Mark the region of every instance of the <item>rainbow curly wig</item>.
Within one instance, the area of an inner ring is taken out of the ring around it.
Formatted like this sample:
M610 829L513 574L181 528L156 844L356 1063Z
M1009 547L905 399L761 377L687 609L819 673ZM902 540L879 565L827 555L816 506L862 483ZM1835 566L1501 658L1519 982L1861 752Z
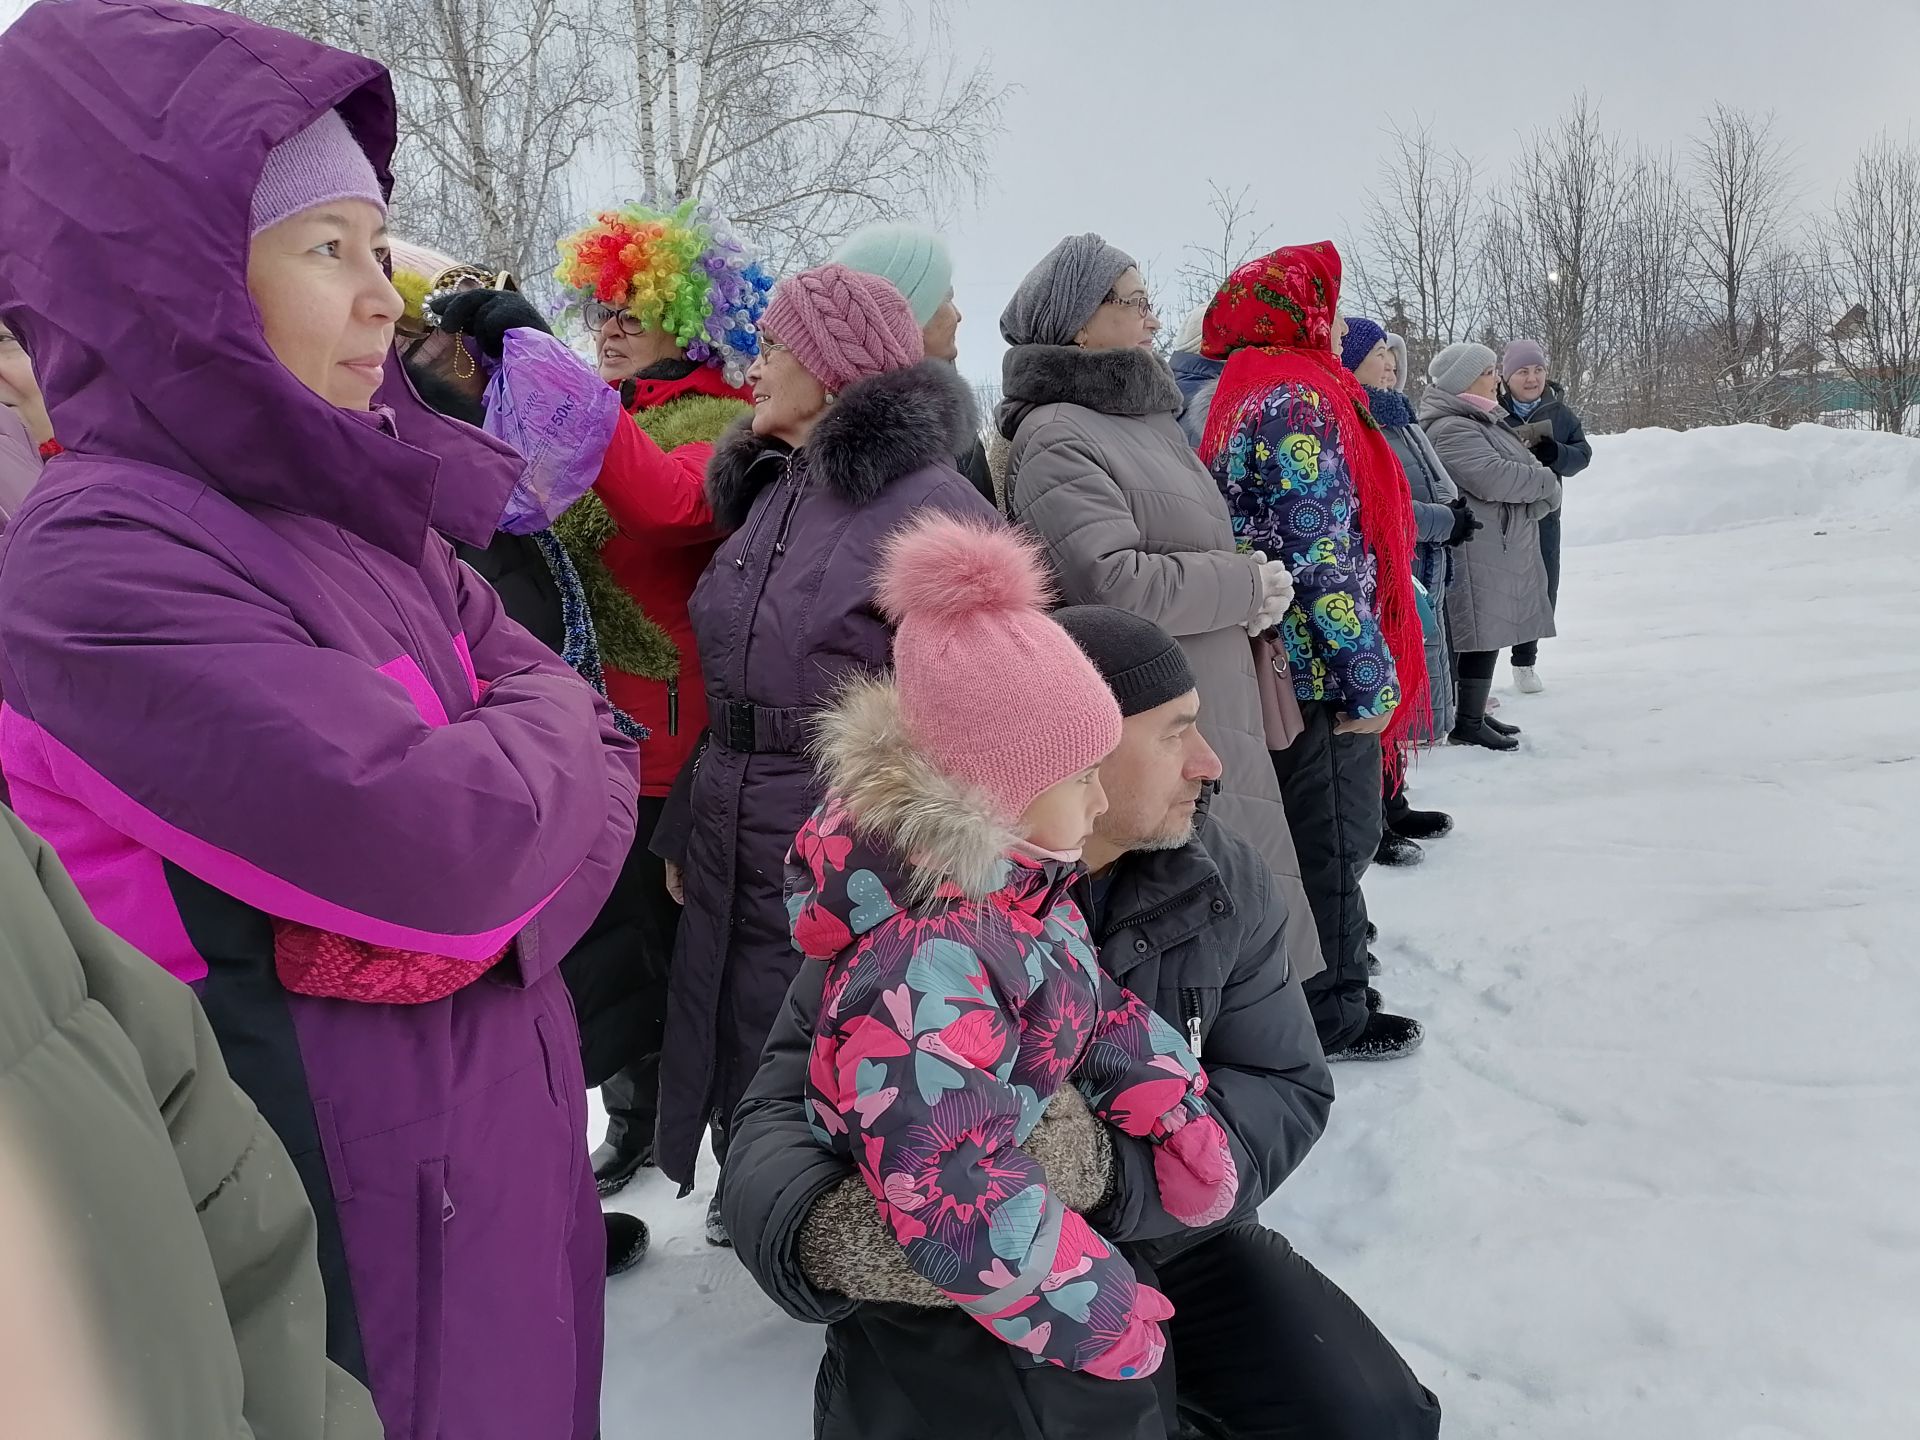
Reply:
M592 300L623 309L651 330L671 334L692 359L720 368L737 385L760 350L759 326L774 280L722 217L709 206L687 200L667 212L636 202L600 213L593 222L558 242L561 261L554 274L574 312Z

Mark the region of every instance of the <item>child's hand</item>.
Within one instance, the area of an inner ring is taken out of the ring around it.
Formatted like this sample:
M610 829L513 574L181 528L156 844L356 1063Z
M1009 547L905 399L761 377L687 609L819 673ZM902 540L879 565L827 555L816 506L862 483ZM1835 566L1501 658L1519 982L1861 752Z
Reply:
M1147 1378L1157 1370L1164 1356L1166 1341L1159 1324L1174 1314L1173 1306L1162 1293L1141 1282L1136 1288L1133 1312L1125 1329L1109 1349L1084 1367L1085 1373L1111 1380L1135 1380Z
M1225 1220L1238 1197L1236 1167L1228 1138L1214 1115L1195 1116L1156 1144L1153 1151L1156 1180L1164 1208L1179 1222L1195 1229Z

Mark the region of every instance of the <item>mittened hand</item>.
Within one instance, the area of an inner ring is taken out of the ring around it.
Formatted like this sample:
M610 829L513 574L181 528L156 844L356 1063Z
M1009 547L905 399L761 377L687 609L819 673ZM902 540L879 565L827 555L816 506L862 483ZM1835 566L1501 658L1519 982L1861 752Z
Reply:
M1085 1373L1111 1380L1134 1380L1147 1378L1157 1370L1164 1356L1166 1343L1160 1324L1174 1315L1174 1308L1164 1295L1150 1286L1141 1283L1136 1286L1133 1310L1125 1329L1109 1349L1084 1367Z
M500 358L506 332L513 329L535 329L551 335L550 326L531 303L517 293L485 289L473 289L435 296L428 303L442 329L451 333L471 335L485 356L496 361Z
M1247 627L1251 635L1257 636L1272 630L1284 616L1294 597L1294 580L1284 561L1270 560L1262 551L1253 551L1252 556L1260 566L1261 605Z
M1558 442L1550 438L1543 438L1530 445L1531 452L1540 463L1551 469L1556 468L1561 448Z
M1449 505L1454 513L1453 529L1444 544L1452 548L1466 542L1472 535L1483 527L1464 497Z
M1210 1114L1193 1117L1154 1146L1153 1153L1156 1180L1164 1208L1177 1220L1193 1229L1218 1223L1230 1214L1238 1197L1237 1169L1227 1136L1215 1117Z

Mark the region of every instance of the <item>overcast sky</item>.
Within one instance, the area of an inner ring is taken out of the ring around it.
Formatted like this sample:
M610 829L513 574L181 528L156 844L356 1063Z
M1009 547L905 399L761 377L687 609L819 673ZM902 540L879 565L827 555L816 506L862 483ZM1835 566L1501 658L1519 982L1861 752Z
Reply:
M1711 101L1777 113L1811 200L1827 200L1862 142L1883 128L1906 134L1915 113L1914 65L1920 61L1920 2L1901 0L1595 0L1502 8L1427 0L1302 5L1293 0L952 0L953 42L962 55L990 53L999 76L1021 87L1009 105L993 192L953 229L964 371L977 380L998 374L997 316L1018 279L1062 235L1092 229L1154 267L1164 300L1176 309L1183 246L1208 234L1207 180L1250 187L1274 244L1340 238L1357 228L1390 120L1422 114L1446 140L1501 169L1523 133L1551 122L1584 87L1609 125L1656 146L1679 147Z
M1178 309L1177 273L1186 245L1209 236L1208 181L1248 187L1275 244L1346 236L1355 231L1392 121L1420 115L1497 174L1525 132L1549 124L1584 87L1609 125L1652 145L1679 148L1713 100L1778 115L1810 204L1828 199L1859 146L1882 128L1907 133L1914 113L1913 67L1920 58L1920 0L1593 0L1502 9L1429 0L1373 0L1340 6L1281 0L949 0L953 46L963 62L985 54L1013 94L990 188L980 208L953 220L964 371L977 380L998 377L998 314L1019 277L1061 236L1091 228L1153 267L1167 308ZM0 24L24 9L21 0L0 0Z

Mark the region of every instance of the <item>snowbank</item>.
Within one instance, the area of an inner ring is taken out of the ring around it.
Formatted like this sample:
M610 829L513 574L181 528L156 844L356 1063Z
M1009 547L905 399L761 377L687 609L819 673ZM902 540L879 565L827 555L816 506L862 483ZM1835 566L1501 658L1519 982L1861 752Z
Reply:
M1689 430L1643 429L1595 438L1594 464L1567 484L1568 544L1593 544L1715 532L1779 519L1883 519L1920 511L1920 439L1799 424L1786 432L1752 424Z

